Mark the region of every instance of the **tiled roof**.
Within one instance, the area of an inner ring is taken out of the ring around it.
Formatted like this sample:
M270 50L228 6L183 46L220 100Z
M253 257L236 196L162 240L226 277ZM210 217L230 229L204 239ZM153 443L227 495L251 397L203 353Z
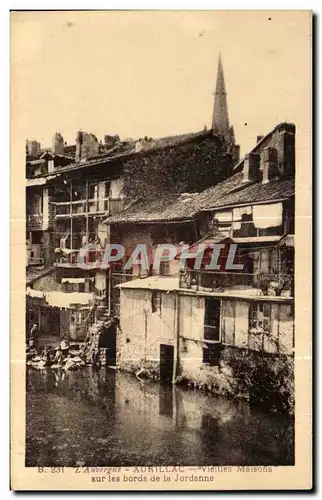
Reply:
M272 180L266 184L260 182L250 182L247 184L242 184L243 173L238 173L222 182L200 193L191 193L183 195L161 196L157 199L153 200L141 200L134 202L127 207L119 214L109 217L105 220L105 224L130 223L158 222L192 220L196 214L202 211L214 210L221 207L232 206L262 202L267 202L289 198L295 193L294 179L284 179Z
M62 154L58 153L54 153L50 150L49 149L44 151L41 157L42 159L45 158L58 158L69 160L74 160L74 155L65 153L65 152Z
M212 206L216 200L241 184L242 174L238 173L233 176L218 184L200 193L194 193L166 196L161 196L157 199L153 200L140 200L123 209L122 212L106 219L106 224L111 224L131 222L156 222L192 219L196 214L202 210Z
M272 180L264 185L261 181L257 182L252 182L245 185L240 185L240 189L226 189L229 185L233 186L234 182L239 178L240 183L243 175L239 173L219 184L213 188L209 188L207 192L199 193L198 202L202 211L206 210L228 206L236 206L251 203L265 202L289 198L295 194L295 183L294 179L280 179ZM236 181L236 187L238 185Z
M196 202L198 205L200 210L211 208L224 196L228 193L241 186L242 186L243 173L237 173L236 174L217 184L199 193Z
M109 224L126 223L155 222L182 220L192 220L196 212L194 201L198 195L194 193L190 194L188 194L165 196L152 200L139 200L131 204L119 213L106 219L105 223Z

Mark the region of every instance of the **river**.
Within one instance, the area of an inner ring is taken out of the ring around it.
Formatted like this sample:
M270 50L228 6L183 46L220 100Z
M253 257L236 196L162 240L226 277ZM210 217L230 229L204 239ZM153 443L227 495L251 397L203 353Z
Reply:
M113 466L202 465L290 465L294 463L293 451L293 426L291 421L280 415L268 413L250 407L248 403L242 401L238 402L192 390L185 390L175 387L162 386L154 382L143 382L130 375L118 372L109 368L94 369L90 367L77 371L64 372L28 369L27 374L26 429L26 466L96 466L109 465Z

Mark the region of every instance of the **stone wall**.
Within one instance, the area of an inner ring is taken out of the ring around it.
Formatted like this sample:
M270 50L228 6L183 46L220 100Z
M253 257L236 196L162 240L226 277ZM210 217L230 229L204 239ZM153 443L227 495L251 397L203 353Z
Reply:
M136 372L142 368L150 370L151 374L158 378L158 373L160 361L160 344L175 345L175 296L172 294L161 293L161 308L154 312L152 310L152 291L135 289L135 290L123 289L120 296L121 304L121 309L120 328L117 338L117 365L126 371Z
M35 290L48 292L49 291L63 291L62 285L56 280L56 271L51 272L53 273L48 274L37 279L33 282L33 289Z

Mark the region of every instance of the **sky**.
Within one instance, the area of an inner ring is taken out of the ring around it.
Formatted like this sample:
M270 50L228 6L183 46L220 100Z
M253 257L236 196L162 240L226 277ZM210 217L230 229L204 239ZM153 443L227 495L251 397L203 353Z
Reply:
M119 134L121 138L159 137L203 130L205 125L210 129L219 52L223 63L230 123L234 126L236 140L243 154L253 147L258 135L264 135L280 122L287 121L306 126L303 120L303 103L307 106L310 77L310 17L307 11L265 11L143 12L16 12L11 15L11 96L15 111L19 118L19 133L22 137L39 140L44 148L51 146L53 133L58 129L68 143L74 143L78 129L93 133L101 139L107 134Z

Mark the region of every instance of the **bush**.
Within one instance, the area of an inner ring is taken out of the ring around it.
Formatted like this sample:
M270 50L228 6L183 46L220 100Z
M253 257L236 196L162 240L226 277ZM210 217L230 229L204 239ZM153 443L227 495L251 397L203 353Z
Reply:
M283 353L275 354L271 354L244 349L227 347L223 352L221 360L223 365L230 368L235 382L235 389L236 395L241 394L248 393L250 402L260 404L270 410L281 411L290 414L294 414L294 360L291 355Z

